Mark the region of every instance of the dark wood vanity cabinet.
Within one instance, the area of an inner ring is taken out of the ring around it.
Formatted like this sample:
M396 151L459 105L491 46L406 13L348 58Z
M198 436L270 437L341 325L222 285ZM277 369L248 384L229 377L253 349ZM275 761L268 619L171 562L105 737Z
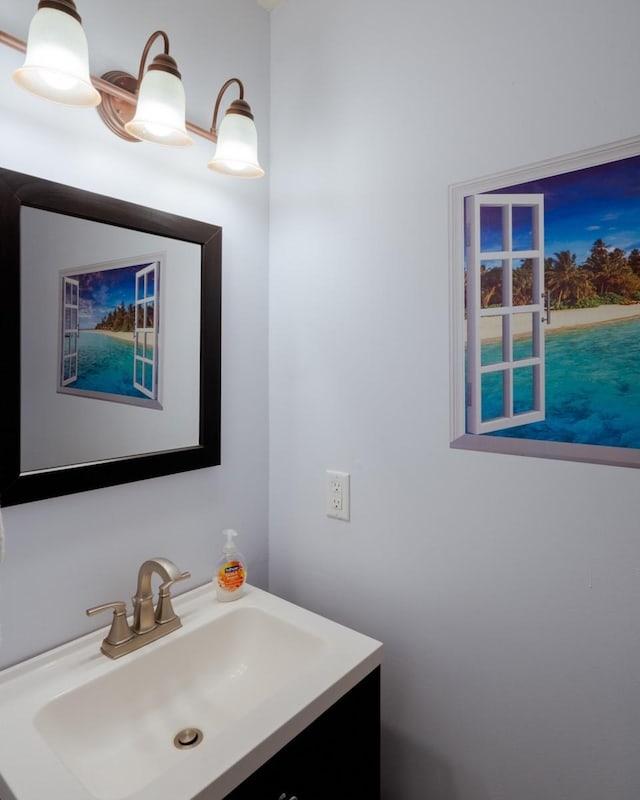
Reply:
M258 770L227 796L225 800L329 800L380 800L380 668L377 668L330 708Z

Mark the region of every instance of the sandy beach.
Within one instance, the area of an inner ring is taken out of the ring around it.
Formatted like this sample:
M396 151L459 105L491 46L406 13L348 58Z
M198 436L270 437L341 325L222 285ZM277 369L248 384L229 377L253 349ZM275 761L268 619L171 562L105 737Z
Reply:
M83 330L82 333L100 334L108 336L112 338L123 340L128 342L133 343L134 339L134 332L120 332L110 331L98 329L93 329L91 330Z
M547 335L561 330L592 326L600 324L640 317L640 303L629 305L603 305L592 308L551 311L551 323L545 326L545 331ZM499 340L502 334L502 327L501 316L481 318L481 337L483 341L494 339ZM513 318L514 335L531 335L531 314L516 314Z

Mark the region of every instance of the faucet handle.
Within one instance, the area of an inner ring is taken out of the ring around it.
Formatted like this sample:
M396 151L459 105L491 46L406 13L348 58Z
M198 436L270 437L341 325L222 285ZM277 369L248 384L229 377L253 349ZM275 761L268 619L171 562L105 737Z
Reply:
M177 576L176 578L167 581L163 583L159 586L159 592L162 594L168 592L169 588L176 582L191 578L191 574L189 571L185 571Z
M121 601L115 601L87 609L86 613L88 617L108 610L113 609L113 618L110 630L104 642L111 645L119 645L131 639L134 635L128 623L126 613L126 604Z
M187 571L182 573L174 579L165 582L160 585L157 605L155 615L155 620L157 624L164 624L176 620L180 621L173 608L170 593L170 587L176 582L187 579L191 577L191 573Z

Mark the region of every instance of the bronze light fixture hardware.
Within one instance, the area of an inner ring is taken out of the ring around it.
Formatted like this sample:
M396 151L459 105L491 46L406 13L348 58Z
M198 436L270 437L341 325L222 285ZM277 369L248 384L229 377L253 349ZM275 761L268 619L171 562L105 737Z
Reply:
M79 105L95 106L104 124L116 135L129 143L144 140L176 146L185 146L192 143L187 131L218 144L215 155L208 164L210 169L240 177L262 177L264 173L257 160L257 135L250 107L244 98L244 86L238 78L231 78L223 84L215 103L212 127L207 129L186 120L182 108L184 101L181 77L174 59L169 53L169 40L165 31L157 31L149 37L142 54L137 78L121 70L108 71L99 78L88 73L83 98L79 100L68 97L64 78L58 81L61 85L52 89L46 85L44 91L36 91L19 78L19 73L27 73L30 45L0 29L0 44L28 54L25 65L14 72L14 80L24 88L58 102ZM41 0L31 27L40 13L54 14L75 29L73 36L82 38L86 42L74 0ZM169 123L145 118L149 106L144 103L148 82L153 92L160 85L165 88L164 100L159 104L172 109ZM237 84L240 97L231 104L217 130L217 119L223 94L232 84ZM155 56L145 73L145 66L152 44L160 37L164 43L164 52ZM56 81L57 66L50 70L49 77Z

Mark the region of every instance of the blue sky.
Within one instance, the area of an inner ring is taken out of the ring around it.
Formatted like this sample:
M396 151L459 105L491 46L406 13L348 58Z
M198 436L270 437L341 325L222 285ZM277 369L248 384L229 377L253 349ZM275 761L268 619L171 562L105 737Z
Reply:
M141 264L132 266L98 270L69 276L80 281L80 304L79 313L80 323L79 327L84 330L93 329L102 320L105 315L124 302L125 306L134 303L135 283L135 273L147 264Z
M545 256L549 257L562 250L569 250L576 255L578 265L584 263L595 240L600 238L611 248L619 247L627 253L634 248L640 248L640 155L626 159L512 186L503 187L495 192L524 193L543 193L545 198Z

